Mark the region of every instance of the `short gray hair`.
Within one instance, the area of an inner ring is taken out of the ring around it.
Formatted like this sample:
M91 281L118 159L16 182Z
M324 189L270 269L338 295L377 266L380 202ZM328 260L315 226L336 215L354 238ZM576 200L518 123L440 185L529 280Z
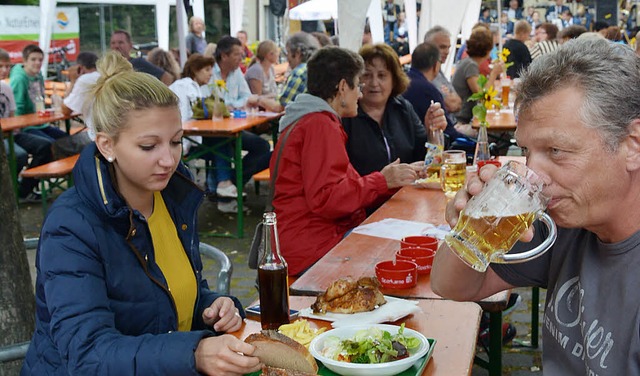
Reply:
M295 33L289 37L286 43L286 47L289 49L290 53L295 53L300 52L301 56L301 62L306 63L317 50L320 49L320 45L317 39L312 35L306 32L301 31Z
M438 25L437 25L426 31L423 42L432 42L432 38L439 34L443 34L450 38L451 34L447 29L442 26Z
M524 73L517 93L516 104L518 114L528 114L537 101L560 89L572 87L582 91L584 99L580 113L584 125L598 130L602 134L604 143L611 152L616 151L621 141L629 134L628 125L634 120L640 118L640 58L628 46L611 42L603 39L581 39L571 40L552 53L543 55L536 59Z

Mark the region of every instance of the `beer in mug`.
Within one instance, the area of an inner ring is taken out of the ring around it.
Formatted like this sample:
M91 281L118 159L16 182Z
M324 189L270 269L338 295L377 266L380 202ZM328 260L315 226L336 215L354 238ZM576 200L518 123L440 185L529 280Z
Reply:
M474 269L484 272L490 262L519 262L539 256L551 246L555 240L556 234L555 225L549 216L543 212L548 200L542 193L543 181L534 172L521 163L511 161L501 168L487 184L483 191L472 198L462 212L456 225L450 233L446 235L445 240L450 249L462 260ZM523 233L539 217L549 228L549 236L541 245L530 251L514 255L506 255Z
M443 153L443 162L440 175L441 179L441 186L447 197L453 197L457 191L464 187L466 178L466 152L462 150L448 150Z
M501 103L503 108L508 108L509 106L509 97L511 85L511 81L509 77L501 79L501 85L502 89L501 96Z

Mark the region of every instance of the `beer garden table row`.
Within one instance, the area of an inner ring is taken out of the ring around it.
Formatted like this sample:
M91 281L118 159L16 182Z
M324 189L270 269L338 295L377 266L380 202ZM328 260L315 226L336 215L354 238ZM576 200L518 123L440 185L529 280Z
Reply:
M41 125L59 121L65 121L66 132L69 133L71 126L70 120L80 115L76 114L65 115L61 113L54 113L47 116L41 116L35 113L32 114L22 115L5 118L0 119L0 128L4 134L8 134L8 141L9 151L8 156L10 172L16 194L17 196L18 182L18 174L16 162L14 132L28 127Z
M331 282L343 276L351 276L356 279L361 277L374 275L376 262L393 259L395 253L399 248L399 240L364 235L352 232L292 284L290 290L292 295L317 295L325 291ZM390 218L429 223L436 225L445 224L444 213L447 199L441 190L431 190L408 186L401 189L390 199L364 221L362 225ZM491 314L489 363L479 361L480 365L488 366L491 375L501 374L502 322L502 310L506 308L510 292L503 291L476 303ZM431 290L430 275L419 275L416 287L404 289L382 289L383 294L410 299L443 299ZM468 320L475 320L471 315ZM475 335L478 331L476 326Z
M505 150L512 145L513 132L516 130L517 124L517 120L512 108L511 109L493 110L487 112L486 118L488 125L487 130L490 140L491 141L496 143L498 150ZM474 117L473 128L477 129L479 126L478 120Z
M235 150L231 160L235 168L236 185L238 193L237 204L238 208L236 237L241 238L244 236L244 213L243 208L244 204L242 179L243 175L242 164L242 131L248 130L254 127L279 118L283 114L277 113L259 113L256 115L249 114L246 118L226 118L216 119L194 120L189 121L183 124L183 128L185 137L193 141L193 136L212 137L223 137L226 139L211 145L201 144L195 151L185 156L185 161L201 158L208 154L214 154L223 158L227 158L227 156L219 152L219 149L233 141Z

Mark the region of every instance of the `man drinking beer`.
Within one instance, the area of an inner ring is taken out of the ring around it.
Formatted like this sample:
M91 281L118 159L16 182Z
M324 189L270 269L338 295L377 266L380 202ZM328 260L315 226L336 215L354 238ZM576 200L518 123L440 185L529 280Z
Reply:
M545 375L640 375L640 296L637 292L640 266L640 59L629 47L600 40L572 40L554 52L536 59L523 75L516 99L516 108L519 120L515 138L527 157L527 165L545 179L544 193L550 198L547 211L558 226L558 237L554 245L541 257L521 264L491 264L486 272L477 272L466 265L444 244L436 256L431 277L433 290L445 298L477 301L500 291L516 287L535 286L547 289L543 334L543 366ZM448 205L446 218L453 227L471 195L478 194L495 171L495 166L486 166L480 172L480 177L470 182ZM547 229L536 222L510 253L528 251L546 238Z

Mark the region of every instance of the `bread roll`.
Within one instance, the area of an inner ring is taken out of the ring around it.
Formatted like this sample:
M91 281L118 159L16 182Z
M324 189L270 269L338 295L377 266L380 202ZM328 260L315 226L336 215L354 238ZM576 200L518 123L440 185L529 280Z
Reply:
M273 330L263 330L262 332L252 334L245 339L245 342L249 343L256 347L256 351L252 355L258 357L266 366L280 368L299 372L296 374L304 373L316 375L318 371L318 367L316 361L310 353L305 347L294 340Z

